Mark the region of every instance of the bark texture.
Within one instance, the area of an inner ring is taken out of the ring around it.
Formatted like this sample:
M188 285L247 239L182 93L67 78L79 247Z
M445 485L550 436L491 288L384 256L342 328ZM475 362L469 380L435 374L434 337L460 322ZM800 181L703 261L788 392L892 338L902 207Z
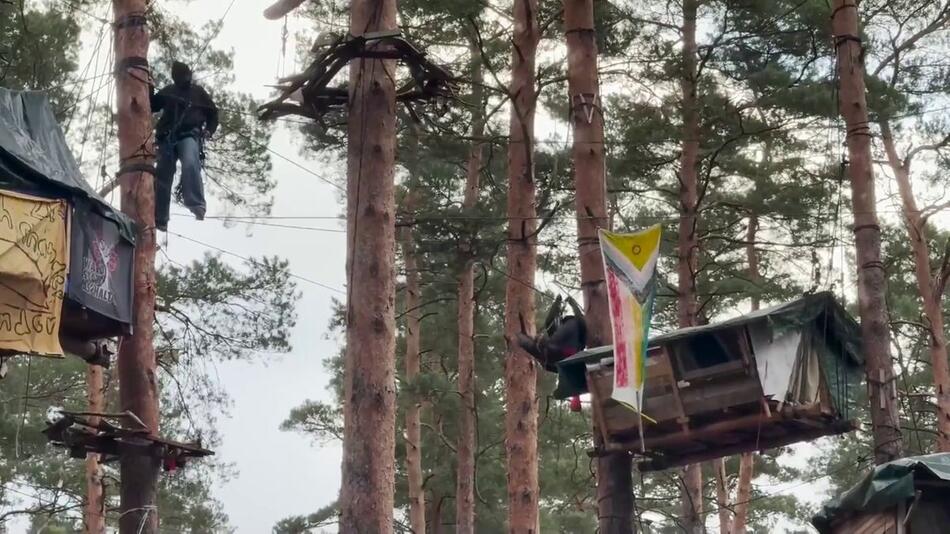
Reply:
M922 302L922 310L928 332L928 344L936 403L937 428L936 452L950 452L950 370L948 366L947 340L942 305L942 298L946 282L947 272L934 273L930 263L930 252L926 227L927 221L917 204L912 185L910 174L912 157L909 155L903 159L899 157L891 128L886 120L881 125L882 139L890 166L897 182L902 204L902 209L910 245L913 255L917 288Z
M533 145L536 104L536 54L539 37L537 0L515 0L513 7L514 29L513 35L512 74L509 90L511 105L508 157L508 224L506 301L505 306L505 333L507 344L505 377L506 397L505 425L509 507L508 512L509 531L513 534L537 534L539 527L538 451L537 438L538 401L536 392L537 370L533 359L515 342L517 332L523 331L530 336L534 335L535 304L533 291L537 261L536 217Z
M681 103L683 124L681 157L679 174L680 188L680 213L678 239L678 323L681 328L697 325L698 304L695 278L698 266L698 244L697 229L698 207L698 170L700 123L699 113L696 26L698 0L683 0ZM702 471L699 463L684 467L683 500L683 523L689 533L703 532L702 499Z
M117 367L121 410L131 411L157 436L159 429L159 404L153 334L155 299L155 279L154 262L156 247L154 179L150 172L120 172L121 209L135 221L138 230L133 264L133 335L123 339L120 344ZM120 161L123 166L131 164L154 165L153 136L148 86L139 69L127 68L116 73L116 103ZM120 511L119 526L121 534L156 534L158 530L158 514L156 498L160 459L143 456L123 455L120 461ZM126 58L148 58L149 32L146 24L132 24L147 11L146 0L113 0L114 19L131 23L115 26L115 54L118 65Z
M593 0L564 0L564 19L568 60L568 85L573 131L572 156L576 196L575 203L577 221L578 249L588 331L588 345L592 347L610 344L612 338L603 268L597 233L598 228L608 229L604 141L604 120L601 104L597 66L598 50L595 37ZM628 454L614 454L598 458L597 473L599 532L606 534L628 534L633 532L632 460Z
M462 406L459 415L459 435L457 447L456 533L461 534L475 534L475 454L477 447L477 431L475 387L474 334L475 307L474 296L474 263L472 242L476 237L473 225L466 241L460 243L459 262L462 267L458 284L458 388ZM471 77L473 81L471 100L473 111L471 136L473 140L467 163L463 205L463 212L470 214L476 206L478 199L480 173L482 169L483 145L480 140L484 135L485 128L482 83L482 62L477 43L472 39L470 43Z
M391 533L393 529L395 462L395 375L394 260L395 234L394 205L395 114L394 61L378 59L357 59L350 64L349 85L347 180L347 260L348 286L344 396L344 428L340 523L340 533ZM350 33L355 35L396 29L396 0L352 0L350 4Z
M103 475L99 453L87 453L85 462L86 500L84 507L84 534L105 534L105 509ZM88 365L87 370L87 408L89 412L100 413L105 412L103 367L96 365ZM90 424L96 424L100 421L100 417L89 417Z
M413 384L420 372L420 341L421 337L420 310L421 297L418 266L412 228L407 226L403 234L403 253L406 272L406 352L405 356L406 374L406 382ZM425 534L425 498L423 484L421 442L421 399L412 398L406 409L406 464L409 505L409 521L413 534ZM415 209L415 177L410 177L410 189L407 195L406 210L412 217Z
M711 462L714 468L714 472L716 481L716 495L721 534L729 534L732 530L732 515L730 509L729 489L724 457Z
M750 452L740 454L738 476L734 508L734 515L731 527L731 534L745 534L748 516L749 502L751 495L751 484L754 473L754 466L756 453ZM758 215L753 211L749 214L746 251L749 281L757 288L751 299L751 311L756 311L760 309L760 301L758 289L760 287L761 275L759 268L758 254L755 248L759 223ZM769 162L770 143L766 142L764 161Z
M837 54L839 84L840 112L847 126L848 172L851 183L856 255L858 271L858 302L874 443L874 460L878 465L902 457L902 441L896 399L896 387L890 353L886 303L886 275L881 258L881 233L876 210L875 188L872 165L871 139L866 98L864 55L859 35L857 6L853 0L833 0L832 26Z

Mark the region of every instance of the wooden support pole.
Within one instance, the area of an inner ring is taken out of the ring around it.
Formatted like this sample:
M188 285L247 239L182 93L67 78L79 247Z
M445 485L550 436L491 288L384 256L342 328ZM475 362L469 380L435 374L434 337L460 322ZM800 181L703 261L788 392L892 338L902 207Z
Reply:
M159 428L159 405L153 333L155 301L155 281L154 260L156 252L154 175L138 170L124 172L120 171L121 209L136 222L137 231L133 270L133 334L121 341L118 357L119 392L121 411L129 410L145 423L151 433L157 436ZM152 125L147 72L142 67L148 56L149 36L145 14L148 8L146 0L112 0L115 20L116 100L120 163L120 170L134 164L154 165ZM160 459L141 455L125 455L120 460L120 509L119 526L121 534L158 534L158 512L156 506L157 483L160 470Z
M86 500L84 508L84 534L105 534L105 513L104 488L99 453L88 453L85 460ZM104 392L104 368L98 365L88 365L87 370L87 404L89 412L101 412L105 411ZM99 417L90 417L90 422L98 425Z
M395 462L395 280L394 265L395 231L394 169L396 142L395 93L395 61L387 59L361 59L350 62L349 82L350 102L348 119L347 188L347 286L342 485L340 495L340 532L344 534L369 533L384 534L393 533ZM355 36L396 28L396 0L350 0L350 33Z

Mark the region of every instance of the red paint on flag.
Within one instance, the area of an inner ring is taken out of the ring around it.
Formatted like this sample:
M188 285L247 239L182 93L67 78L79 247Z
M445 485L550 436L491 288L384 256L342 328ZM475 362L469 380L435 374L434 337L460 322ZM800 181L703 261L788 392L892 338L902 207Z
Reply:
M622 301L618 278L608 267L606 270L609 302L613 328L614 342L615 387L627 387L629 383L629 371L627 365L627 343L623 333L623 324Z

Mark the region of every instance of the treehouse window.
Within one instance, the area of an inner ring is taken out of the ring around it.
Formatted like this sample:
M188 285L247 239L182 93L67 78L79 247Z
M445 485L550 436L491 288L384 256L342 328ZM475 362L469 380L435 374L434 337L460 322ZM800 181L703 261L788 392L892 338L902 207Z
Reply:
M685 379L700 377L729 371L743 367L743 358L737 329L728 331L703 334L691 336L675 344L674 351L681 376Z

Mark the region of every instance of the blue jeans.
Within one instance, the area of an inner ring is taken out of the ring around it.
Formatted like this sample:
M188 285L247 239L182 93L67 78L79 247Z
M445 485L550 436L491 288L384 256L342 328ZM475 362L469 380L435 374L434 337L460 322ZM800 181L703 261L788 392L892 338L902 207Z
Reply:
M181 185L182 199L186 207L196 215L200 213L203 218L206 207L202 181L199 142L196 137L189 136L174 140L166 140L159 142L157 158L155 191L156 199L156 226L163 228L168 225L172 192L177 162L181 162Z

